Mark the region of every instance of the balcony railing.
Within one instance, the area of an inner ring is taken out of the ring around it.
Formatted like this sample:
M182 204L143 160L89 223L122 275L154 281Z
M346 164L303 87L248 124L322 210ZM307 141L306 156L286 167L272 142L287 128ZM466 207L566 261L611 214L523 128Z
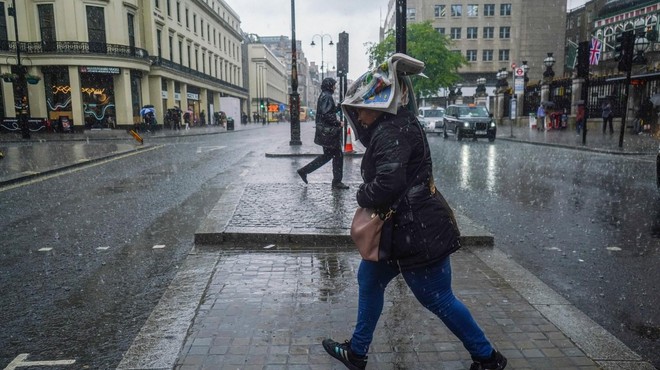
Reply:
M27 55L50 54L65 54L74 55L78 54L105 55L116 57L122 57L149 60L149 53L144 49L124 45L93 42L65 41L45 42L19 42L20 51ZM0 41L0 52L8 52L14 54L16 53L16 41Z
M179 64L173 62L167 59L156 57L151 57L153 67L154 66L158 66L192 75L204 80L209 80L213 82L232 89L242 92L247 93L247 89L236 85L231 84L225 81L201 72Z

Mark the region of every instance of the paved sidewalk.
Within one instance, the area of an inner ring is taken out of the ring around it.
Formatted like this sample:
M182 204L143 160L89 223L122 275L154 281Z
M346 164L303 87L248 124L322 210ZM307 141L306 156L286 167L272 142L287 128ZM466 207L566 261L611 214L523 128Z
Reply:
M277 173L267 182L236 183L229 188L195 235L197 244L119 365L119 369L338 369L345 367L325 353L320 344L324 336L342 340L349 338L357 311L356 274L359 258L347 237L348 227L355 206L354 189L358 179L348 178L352 191L329 191L329 182L305 186L294 175ZM497 249L484 228L459 214L459 225L466 236L466 246L452 257L455 294L465 302L496 347L509 358L509 369L654 369L630 349ZM470 357L454 336L434 317L418 304L400 278L388 287L385 307L370 354L368 369L469 369ZM0 163L0 186L48 171L79 165L81 160L97 160L141 149L178 133L159 132L141 146L123 132L110 132L71 142L68 138L33 140L27 143L0 140L0 149L7 155ZM533 133L521 128L514 131L515 138L507 138L506 127L500 130L500 140L521 140L531 144L569 145L573 148L614 154L606 136L588 141L588 146L576 145L573 132ZM303 145L293 149L286 144L267 156L270 161L290 161L289 157L309 157L321 152L312 142L313 123L302 123ZM629 142L621 152L633 155L654 155L658 143L654 138ZM29 169L5 165L15 161L14 156L34 162ZM226 132L222 129L204 128L196 134L218 134ZM278 206L284 201L291 212L282 213ZM357 157L364 148L355 143Z

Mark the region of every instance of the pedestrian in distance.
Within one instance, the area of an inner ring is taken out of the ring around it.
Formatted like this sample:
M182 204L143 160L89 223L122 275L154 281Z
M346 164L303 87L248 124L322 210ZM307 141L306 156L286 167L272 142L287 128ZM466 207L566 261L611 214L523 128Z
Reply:
M546 123L545 122L545 115L546 117L545 109L543 105L544 104L540 104L537 110L537 115L536 113L537 119L537 131L544 131Z
M582 129L584 129L586 121L585 118L585 108L584 103L580 102L577 106L576 115L576 130L577 134L580 134Z
M609 100L609 99L602 103L602 115L603 123L602 130L603 134L605 134L607 130L608 124L609 126L609 130L610 134L613 134L613 113L611 104Z
M357 202L360 207L373 209L380 214L388 211L396 199L402 199L393 216L393 230L389 238L391 246L386 257L377 262L362 260L357 271L358 291L357 322L350 340L340 343L328 338L321 342L327 353L344 364L349 370L366 369L369 348L384 305L384 294L388 283L400 274L419 302L438 317L462 342L473 359L471 370L505 369L507 359L493 347L464 304L455 297L451 288L452 277L450 255L460 248L459 231L451 209L435 186L432 173L432 160L426 136L415 114L416 106L409 75L420 74L425 66L422 62L398 52L374 70L366 73L357 79L347 92L342 108L345 116L366 148L361 164L363 182L357 191Z
M332 160L333 171L332 189L348 189L349 187L342 182L343 176L343 167L342 132L343 123L337 119L337 108L333 96L336 84L336 80L332 78L326 78L322 81L321 88L322 92L319 96L317 103L316 129L314 142L323 147L323 153L303 167L297 170L298 174L305 183L308 183L307 176L331 160Z

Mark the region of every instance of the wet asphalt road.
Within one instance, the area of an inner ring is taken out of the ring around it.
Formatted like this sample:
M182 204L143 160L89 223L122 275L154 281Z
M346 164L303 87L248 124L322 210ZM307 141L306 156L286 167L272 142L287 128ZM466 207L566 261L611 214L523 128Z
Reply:
M660 367L660 294L658 273L660 245L660 194L655 184L655 158L651 156L619 156L499 141L490 145L487 141L458 142L452 137L429 136L434 158L436 181L451 200L470 218L486 227L495 237L495 245L574 304L581 310L655 365Z
M39 354L37 359L75 358L80 368L112 368L118 363L192 246L192 234L229 184L235 181L270 182L272 171L294 171L312 158L264 158L264 153L289 140L288 124L255 131L159 141L153 149L1 191L0 289L6 293L0 303L0 369L19 353ZM650 156L617 156L499 141L460 142L429 135L435 167L436 182L453 205L494 234L496 245L640 354L659 367L658 321L658 248L660 244L660 198L654 182L654 158ZM359 182L359 158L346 158L345 182ZM313 182L331 173L329 164L310 177Z
M74 368L110 369L116 366L191 249L195 230L220 197L225 186L236 179L252 161L263 158L269 144L257 135L242 134L216 135L157 142L153 148L115 159L0 191L2 214L0 218L0 291L4 292L0 305L0 369L19 354L29 352L31 360L76 359Z

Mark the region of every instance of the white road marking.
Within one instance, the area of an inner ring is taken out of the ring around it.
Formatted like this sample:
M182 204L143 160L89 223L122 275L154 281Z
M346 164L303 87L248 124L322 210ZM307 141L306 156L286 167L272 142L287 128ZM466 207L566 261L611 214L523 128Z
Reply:
M268 245L263 248L265 249L269 249L275 247L275 245L273 244L269 245Z
M49 247L46 247L38 249L38 251L43 252L47 252L52 250L53 249Z
M3 370L13 370L19 367L49 366L54 366L71 365L75 363L75 360L65 360L43 361L25 361L29 354L20 354Z
M155 245L151 248L156 249L161 249L165 248L165 245Z
M622 249L618 247L607 247L606 249L609 251L621 251Z
M97 250L107 250L110 248L108 247L97 247Z
M247 169L243 171L239 176L241 177L245 177L249 172L249 170Z
M202 146L197 148L197 152L195 153L199 154L203 152L208 152L222 149L227 147L225 146Z

